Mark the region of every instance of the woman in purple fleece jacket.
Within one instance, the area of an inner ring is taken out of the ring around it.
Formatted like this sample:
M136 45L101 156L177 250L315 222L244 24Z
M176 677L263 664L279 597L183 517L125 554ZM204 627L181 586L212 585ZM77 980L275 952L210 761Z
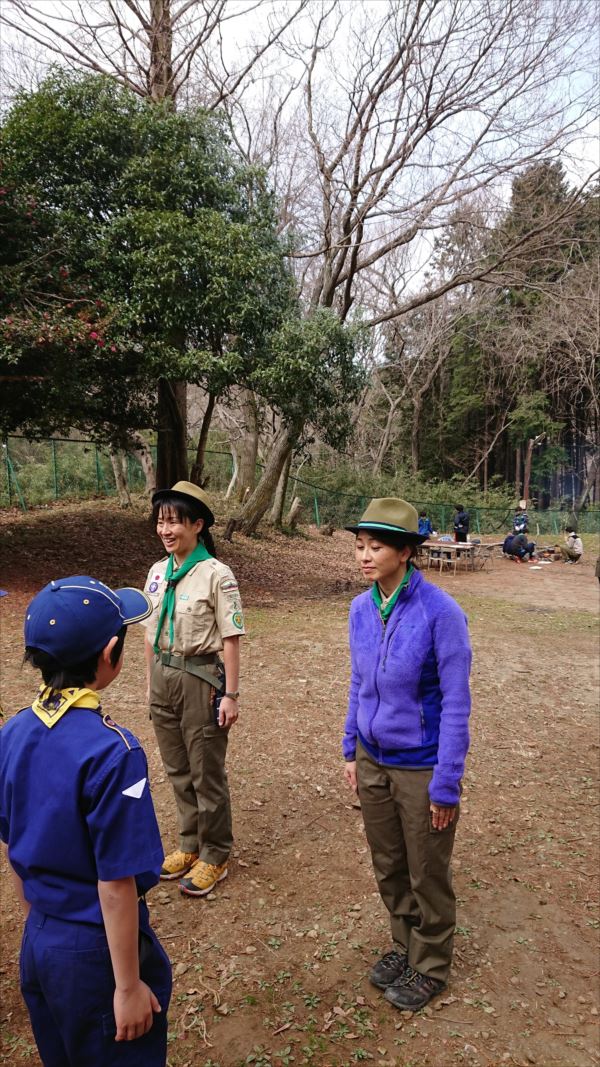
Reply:
M445 988L451 964L455 919L455 902L450 867L465 759L469 744L468 721L470 709L469 677L471 652L465 615L452 597L424 579L413 563L418 545L426 538L418 534L418 515L411 505L397 498L373 499L357 526L346 527L356 534L356 560L373 589L356 597L351 604L349 627L352 674L343 745L346 781L358 793L379 891L390 914L393 947L370 971L370 982L385 990L385 998L401 1010L418 1010Z

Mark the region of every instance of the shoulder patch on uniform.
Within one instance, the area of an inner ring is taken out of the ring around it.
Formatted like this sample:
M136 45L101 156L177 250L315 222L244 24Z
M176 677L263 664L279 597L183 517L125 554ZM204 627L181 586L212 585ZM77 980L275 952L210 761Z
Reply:
M232 578L226 578L221 581L221 589L224 591L232 591L238 589L238 584L236 580Z
M141 798L147 779L145 776L142 779L122 791L122 795L132 797L136 799Z
M236 611L232 616L232 621L235 626L239 629L243 629L243 625L244 625L242 613L240 611Z
M132 746L120 727L106 714L102 718L102 722L104 726L115 731L121 738L128 749L131 750Z

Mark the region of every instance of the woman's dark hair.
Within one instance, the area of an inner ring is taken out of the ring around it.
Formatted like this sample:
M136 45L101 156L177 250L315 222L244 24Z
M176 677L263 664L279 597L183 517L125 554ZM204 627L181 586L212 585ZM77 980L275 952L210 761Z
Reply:
M172 512L180 522L188 521L193 523L202 518L206 524L206 513L201 503L193 502L191 498L187 499L174 495L163 497L155 502L152 509L152 521L156 527L161 511ZM212 535L205 524L199 536L207 550L213 557L217 558L216 549Z
M397 534L387 531L377 531L373 530L372 535L383 544L390 546L397 550L401 550L408 546L411 550L410 556L408 558L407 563L413 563L416 567L416 561L419 545L407 540L401 533Z
M71 664L63 664L50 654L37 648L28 646L25 652L24 661L40 670L45 684L56 690L82 687L93 682L97 674L98 662L103 649L99 649L96 653L82 661ZM127 626L122 626L117 635L117 641L110 653L111 666L116 667L121 657L127 630Z

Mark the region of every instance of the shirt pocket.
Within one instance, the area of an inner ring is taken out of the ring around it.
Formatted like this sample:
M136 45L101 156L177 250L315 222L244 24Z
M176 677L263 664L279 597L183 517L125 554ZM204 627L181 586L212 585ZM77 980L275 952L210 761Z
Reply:
M201 645L210 631L214 614L212 606L208 599L200 597L191 597L188 599L178 598L175 610L175 622L178 635L187 654L194 654L189 652L190 648Z

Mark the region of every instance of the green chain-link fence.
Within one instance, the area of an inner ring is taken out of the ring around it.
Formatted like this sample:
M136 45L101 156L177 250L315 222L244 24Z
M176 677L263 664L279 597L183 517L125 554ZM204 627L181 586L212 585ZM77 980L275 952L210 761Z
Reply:
M63 499L79 500L97 496L116 495L115 481L108 451L88 441L61 439L30 441L17 437L10 437L3 442L0 466L0 507L19 506L23 508ZM292 498L299 496L304 506L299 521L314 522L319 526L331 522L337 529L357 520L371 497L327 489L292 474L288 484L285 508L289 508ZM497 534L500 538L511 527L514 510L469 506L472 536ZM540 511L528 509L529 527L533 535L557 536L571 519L571 511L557 509ZM233 461L229 452L208 450L205 468L209 481L209 488L219 492L225 491L232 477ZM426 510L436 532L451 533L454 513L453 504L412 500L417 510ZM128 484L132 491L143 491L145 483L139 460L135 455L127 455ZM579 514L578 521L579 532L600 533L600 508L594 507ZM190 461L194 456L194 450L190 450Z
M291 476L287 500L298 495L303 503L302 517L307 521L307 515L320 526L331 522L337 529L356 521L366 508L371 497L346 493L323 488ZM477 506L468 506L471 536L498 534L500 538L511 529L515 508L489 508ZM536 511L528 508L529 531L534 535L559 535L572 517L572 512L564 510L552 510ZM426 510L435 531L440 534L453 532L454 507L452 503L429 502L422 500L410 500L418 511ZM580 532L600 533L600 509L595 508L581 512L576 523Z
M117 495L116 484L108 450L87 441L67 439L55 439L30 441L17 437L9 437L3 441L0 468L0 507L19 506L23 508L65 499L79 500L97 496ZM232 474L232 458L229 452L212 452L207 455L207 472L210 476L210 485L218 491L226 489ZM130 490L134 492L144 491L145 481L139 459L133 454L127 454L127 479ZM195 454L190 449L190 461Z

